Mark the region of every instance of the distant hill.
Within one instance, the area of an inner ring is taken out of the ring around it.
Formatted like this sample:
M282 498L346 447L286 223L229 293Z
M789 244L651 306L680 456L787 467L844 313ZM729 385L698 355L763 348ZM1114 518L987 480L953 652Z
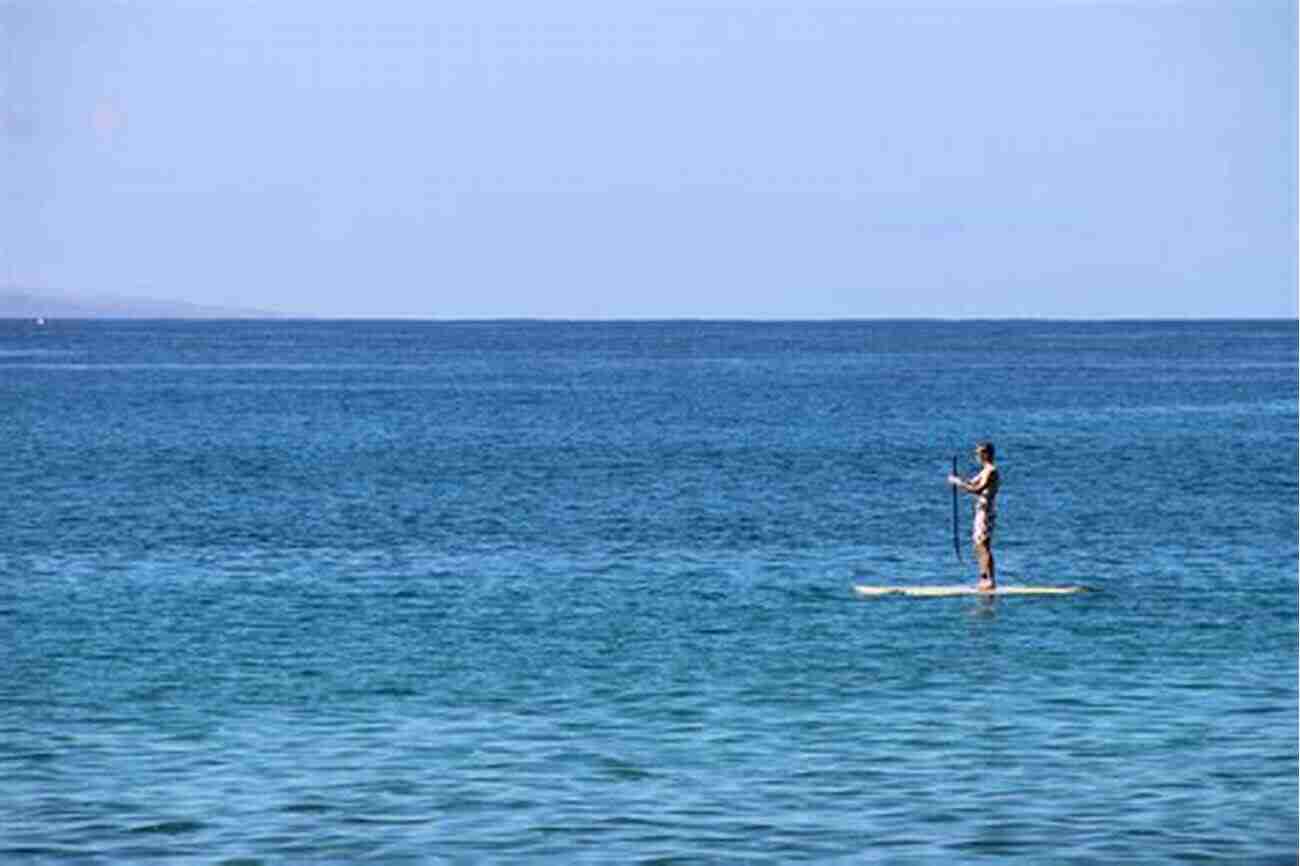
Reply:
M79 296L57 292L19 289L0 289L0 318L150 318L183 319L258 318L285 318L285 314L267 311L227 308L153 299L98 295Z

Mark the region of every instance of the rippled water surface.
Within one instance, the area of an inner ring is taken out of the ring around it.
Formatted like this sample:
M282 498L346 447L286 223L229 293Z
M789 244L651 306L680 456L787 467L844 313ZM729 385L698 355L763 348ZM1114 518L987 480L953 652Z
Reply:
M0 863L854 862L1295 862L1297 834L1297 333L1296 322L385 323L0 322L0 478L8 498L0 519ZM947 468L983 437L997 442L1004 479L997 550L1006 583L1084 583L1099 591L1080 596L996 599L860 599L854 583L954 583L974 580L962 511L963 562L954 558Z

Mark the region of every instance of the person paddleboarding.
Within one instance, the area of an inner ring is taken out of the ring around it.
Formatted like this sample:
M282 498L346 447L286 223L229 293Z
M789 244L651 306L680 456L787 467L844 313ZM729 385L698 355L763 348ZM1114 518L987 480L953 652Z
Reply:
M985 441L977 444L975 453L980 462L980 471L969 479L964 479L954 473L948 475L948 481L951 485L976 497L973 524L972 539L980 569L979 590L991 592L996 589L996 574L992 543L996 517L995 503L1000 484L1000 478L995 461L995 449L991 442Z

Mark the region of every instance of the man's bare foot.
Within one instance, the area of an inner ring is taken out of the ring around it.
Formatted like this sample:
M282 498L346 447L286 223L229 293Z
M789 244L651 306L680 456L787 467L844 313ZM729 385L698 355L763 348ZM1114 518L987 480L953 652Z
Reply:
M996 590L996 582L989 579L981 579L976 587L979 592L992 592Z

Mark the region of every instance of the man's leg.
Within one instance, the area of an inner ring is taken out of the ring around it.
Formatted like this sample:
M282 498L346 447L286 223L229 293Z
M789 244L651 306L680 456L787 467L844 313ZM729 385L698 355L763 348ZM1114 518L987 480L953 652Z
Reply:
M996 581L995 564L990 542L986 540L975 544L975 549L980 568L980 577L979 588L984 589L992 589L996 587Z

